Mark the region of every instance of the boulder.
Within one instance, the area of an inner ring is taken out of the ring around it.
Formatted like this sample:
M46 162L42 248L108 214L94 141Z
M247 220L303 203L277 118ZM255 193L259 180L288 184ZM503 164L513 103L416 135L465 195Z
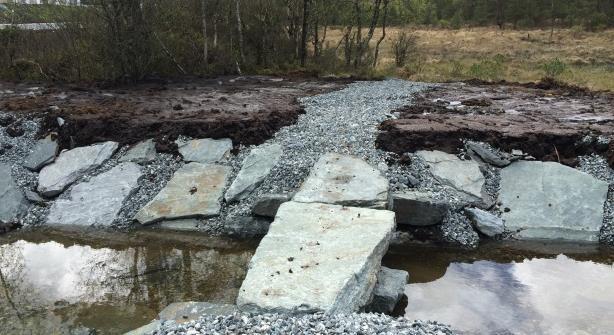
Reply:
M492 237L501 234L505 231L505 228L503 220L497 216L489 212L476 208L468 208L464 210L468 217L473 223L477 230L487 236Z
M41 195L48 197L54 196L60 193L68 186L88 172L98 167L111 157L118 147L118 143L114 142L105 142L86 147L82 147L62 152L54 163L46 166L42 169L39 175L38 190Z
M597 241L599 232L603 223L604 211L604 204L607 198L608 184L585 173L555 162L536 162L520 161L512 164L501 171L501 179L500 200L503 211L502 217L508 230L516 232L516 237L523 239L557 239L568 240Z
M449 203L443 200L439 200L435 198L433 193L420 191L406 191L402 192L393 193L391 197L391 209L396 213L396 219L398 224L405 224L415 226L427 226L441 223L443 219L450 207Z
M147 224L165 220L196 218L205 218L219 215L223 193L230 171L229 167L211 164L190 163L177 170L171 179L155 198L146 205L136 214L135 219L142 224Z
M121 163L110 170L72 187L68 199L57 199L51 207L47 220L47 224L54 225L110 226L116 220L124 202L138 186L138 179L142 176L141 168L133 163Z
M251 312L293 313L297 314L318 312L335 313L348 313L357 311L368 303L375 285L382 258L386 252L395 227L394 213L389 211L340 206L327 204L287 202L281 205L267 235L263 238L250 262L247 275L240 289L237 304L242 311Z
M51 135L45 138L38 141L37 142L33 150L26 158L23 165L30 170L34 171L38 171L46 165L52 163L55 159L58 152L59 146L56 140L52 139Z
M241 169L233 182L225 194L225 198L227 202L231 202L240 200L248 196L266 177L279 160L282 154L282 147L277 144L270 144L257 147L253 149L243 162Z
M382 266L377 275L377 282L374 288L372 301L369 304L365 309L367 312L388 314L392 313L395 307L404 295L405 287L407 285L409 278L408 272L401 270L392 269Z
M372 208L385 208L387 203L389 186L388 179L383 176L380 171L361 159L352 156L329 153L322 156L316 163L307 179L294 197L292 201L307 203L323 203Z
M499 167L504 167L509 165L512 162L502 154L495 151L490 147L482 143L469 141L466 143L466 147L469 153L472 153L476 155L482 160L487 163Z
M286 194L270 194L259 197L254 204L252 208L252 212L254 215L266 217L274 218L278 209L280 205L291 200L294 194L284 193Z
M10 165L2 163L0 163L0 222L4 222L6 223L20 218L24 215L28 208L28 203L24 195L15 182L12 176L12 170Z
M148 139L137 144L129 149L119 160L121 162L133 162L139 164L145 164L155 160L156 156L156 148L153 139Z
M478 200L483 198L482 189L485 183L485 179L477 162L468 160L462 160L454 155L438 151L419 151L415 153L428 164L431 172L436 179L443 184L449 186L458 191L466 194Z
M228 158L233 147L231 139L226 138L224 139L198 139L187 141L176 140L179 152L186 162L196 162L205 164L208 163L215 163L223 161Z
M206 314L209 315L220 316L232 314L239 311L235 305L227 304L217 304L205 302L195 302L191 301L189 302L180 302L172 303L165 308L158 314L158 318L163 321L173 321L177 323L183 323L198 319L202 315Z

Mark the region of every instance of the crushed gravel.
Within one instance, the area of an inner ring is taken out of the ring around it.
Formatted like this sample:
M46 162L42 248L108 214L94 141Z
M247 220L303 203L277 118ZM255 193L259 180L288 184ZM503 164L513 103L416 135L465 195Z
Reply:
M606 159L600 156L594 154L585 156L579 157L579 164L578 169L593 176L598 179L605 181L609 183L609 190L607 200L604 206L604 219L602 228L600 232L600 242L609 245L614 245L614 170L609 167Z
M209 335L224 334L277 334L281 335L292 334L345 334L418 335L449 335L458 333L447 326L436 322L410 321L404 318L393 318L379 314L361 313L338 315L311 314L302 316L297 316L274 314L253 315L237 313L225 316L202 315L199 319L182 324L177 324L173 322L167 322L158 330L150 334L159 335L192 335L205 334Z

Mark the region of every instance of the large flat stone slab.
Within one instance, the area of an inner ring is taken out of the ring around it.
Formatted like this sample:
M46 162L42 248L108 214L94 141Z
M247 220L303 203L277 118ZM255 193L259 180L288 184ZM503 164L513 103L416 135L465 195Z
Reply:
M293 199L297 202L312 203L323 203L372 208L385 208L387 203L389 183L379 170L360 159L352 156L329 153L322 156L312 169L309 176Z
M38 171L46 165L52 163L55 159L59 149L59 146L56 140L52 139L52 135L38 141L37 142L32 151L26 158L23 165L30 170L34 171Z
M597 241L599 231L603 223L603 209L608 190L608 184L578 170L553 162L536 162L520 161L512 164L501 171L501 183L500 198L501 206L504 210L502 215L507 229L513 231L519 231L516 236L523 239L555 239L593 241Z
M232 140L227 138L223 139L198 139L187 141L176 141L180 153L186 162L213 163L220 162L228 158L233 147Z
M116 219L125 199L138 187L138 179L142 176L141 168L134 163L121 163L110 170L92 178L88 181L75 185L70 191L69 199L58 199L52 204L47 220L48 225L110 226Z
M253 149L243 162L241 169L233 182L227 191L225 197L226 201L231 202L243 199L249 195L266 177L279 160L282 154L282 147L277 144L270 144L261 146Z
M483 199L482 189L486 180L480 170L478 162L468 160L462 160L454 155L439 151L419 151L415 153L428 164L431 172L436 179L443 184L451 187L474 198L479 199Z
M153 139L149 139L136 144L131 148L118 160L121 162L133 162L139 164L145 164L155 160L156 156L156 150L155 143Z
M261 312L306 313L321 311L329 313L347 313L357 311L369 302L381 263L381 259L386 252L393 232L395 228L394 213L389 211L339 206L327 204L287 202L280 206L275 221L271 224L268 234L264 237L251 260L247 275L241 287L237 301L238 307L244 311Z
M136 214L135 219L143 224L147 224L165 220L196 218L205 218L219 215L223 193L231 169L226 166L210 164L190 163L176 171L172 178L159 194Z
M0 163L0 222L9 222L19 218L24 214L27 209L28 203L23 193L16 184L13 179L10 165L2 163Z
M49 197L54 196L62 192L64 189L86 173L99 166L111 157L118 147L118 143L114 142L105 142L85 147L81 147L62 152L53 164L48 165L43 168L39 175L38 191L44 196Z
M441 223L447 212L451 207L449 203L443 200L436 199L434 194L430 192L416 191L394 192L391 197L391 209L396 213L396 219L398 224L405 224L415 226L427 226Z

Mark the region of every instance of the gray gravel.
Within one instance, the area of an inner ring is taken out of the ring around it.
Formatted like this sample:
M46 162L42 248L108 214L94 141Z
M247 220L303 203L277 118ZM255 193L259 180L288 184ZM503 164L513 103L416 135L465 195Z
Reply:
M277 334L281 335L292 334L342 334L421 335L434 334L439 335L458 334L447 326L436 322L410 321L404 318L393 318L384 315L367 313L343 315L312 314L301 316L294 316L274 314L252 315L239 313L225 316L202 315L199 319L184 324L178 325L173 322L167 322L158 330L151 333L158 335L192 335L205 334L209 335L222 334Z
M614 171L609 166L605 158L594 154L591 155L579 157L579 164L578 169L593 176L598 179L608 182L609 186L608 198L604 206L604 222L600 234L600 241L605 244L614 245Z

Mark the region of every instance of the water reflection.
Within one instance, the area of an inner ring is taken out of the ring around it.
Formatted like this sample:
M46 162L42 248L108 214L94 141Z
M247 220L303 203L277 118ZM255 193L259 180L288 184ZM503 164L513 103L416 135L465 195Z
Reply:
M455 262L454 258L450 258L445 274L440 278L430 282L412 283L405 288L409 303L406 312L406 316L413 319L429 319L447 323L462 331L479 334L611 334L614 327L614 267L611 260L605 265L591 261L578 261L563 255L559 255L554 258L533 258L505 263L489 261L477 261L470 263ZM424 267L428 267L428 260L422 259Z
M219 250L197 243L170 241L164 239L138 243L132 240L126 243L97 240L93 246L69 238L59 242L52 239L31 241L26 234L23 238L0 246L0 334L68 334L81 327L96 328L99 334L117 334L140 326L155 318L157 312L171 302L189 300L203 300L215 302L233 302L236 296L252 253L252 247L224 249ZM102 247L106 244L113 244L113 247Z

